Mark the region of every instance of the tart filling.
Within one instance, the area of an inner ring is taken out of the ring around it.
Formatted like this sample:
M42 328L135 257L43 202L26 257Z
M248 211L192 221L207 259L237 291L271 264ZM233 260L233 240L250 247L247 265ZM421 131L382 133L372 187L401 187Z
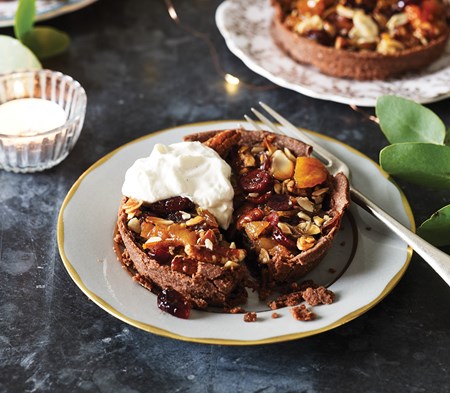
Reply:
M285 289L316 266L326 253L338 228L343 214L349 202L347 179L342 173L332 177L320 161L310 156L311 147L297 140L271 133L240 130L228 130L186 136L187 143L202 143L217 152L231 167L231 183L234 190L232 222L226 231L212 213L194 203L189 196L175 196L151 203L125 196L119 209L117 242L122 246L122 261L132 272L139 283L160 294L159 305L163 310L172 310L176 314L182 308L216 306L228 308L244 303L247 297L245 286L259 289L260 298L265 298L275 287ZM178 299L178 306L173 306L168 299Z

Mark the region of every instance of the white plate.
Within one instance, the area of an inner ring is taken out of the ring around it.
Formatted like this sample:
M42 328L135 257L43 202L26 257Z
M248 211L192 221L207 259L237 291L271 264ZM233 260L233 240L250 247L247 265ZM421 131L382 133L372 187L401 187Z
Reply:
M246 64L250 69L278 85L298 92L311 97L347 104L362 106L375 106L377 97L386 94L396 94L416 101L420 103L429 103L444 99L450 96L450 41L447 46L445 54L428 68L421 72L413 74L409 74L402 78L386 82L380 81L369 81L365 82L331 77L320 73L316 68L295 62L276 46L271 37L269 29L273 12L268 0L226 0L218 8L216 14L216 23L230 50Z
M106 156L93 165L78 179L64 200L58 219L58 245L63 262L71 277L85 294L102 308L123 321L150 332L183 340L207 343L243 345L277 342L308 336L334 328L359 316L380 301L396 284L406 269L411 256L411 250L386 228L362 210L352 206L340 234L326 258L311 276L320 283L326 284L336 279L330 287L337 295L337 301L330 305L313 307L318 319L308 322L300 322L293 319L288 308L278 310L282 317L274 320L271 316L272 312L264 303L259 303L255 295L251 295L246 310L261 310L256 323L244 323L242 314L215 313L193 310L190 320L182 320L160 311L156 304L156 296L138 285L121 266L113 251L113 235L125 171L138 158L149 155L155 143L169 144L180 141L183 136L191 133L219 129L236 128L240 121L202 123L182 126L149 135L124 145ZM408 203L397 187L391 183L374 162L348 146L330 138L315 134L311 134L324 145L346 161L351 167L355 185L408 227L414 227L414 222ZM336 270L335 274L330 273L330 268ZM345 265L350 262L345 271Z
M48 19L83 8L96 1L97 0L36 0L36 21L40 21ZM0 27L10 26L14 25L14 19L19 0L13 0L11 1L0 1Z

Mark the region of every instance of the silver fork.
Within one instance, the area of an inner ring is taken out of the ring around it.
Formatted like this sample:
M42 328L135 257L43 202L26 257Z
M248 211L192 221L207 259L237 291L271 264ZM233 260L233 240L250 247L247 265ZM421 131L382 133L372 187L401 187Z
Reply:
M352 200L357 204L377 218L402 239L434 269L445 281L450 287L450 256L430 244L401 224L386 212L359 191L350 185L350 195ZM346 164L324 148L311 139L304 130L295 126L270 107L262 102L259 102L262 108L284 127L280 127L271 121L264 115L256 109L250 108L256 117L272 131L281 134L294 138L299 139L312 146L314 155L322 161L327 167L331 174L342 172L350 179L350 169ZM245 119L257 129L262 130L259 124L252 120L249 116L245 115Z

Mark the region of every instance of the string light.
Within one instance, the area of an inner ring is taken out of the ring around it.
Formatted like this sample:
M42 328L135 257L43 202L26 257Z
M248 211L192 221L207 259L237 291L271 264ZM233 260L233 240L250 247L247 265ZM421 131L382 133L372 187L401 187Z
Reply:
M237 91L239 85L251 90L271 90L279 87L275 85L265 85L259 86L244 82L237 77L224 71L221 65L217 51L212 41L207 34L196 30L188 25L182 23L174 7L172 0L165 0L165 2L169 16L177 25L188 33L197 38L202 40L208 47L213 64L218 75L226 81L225 86L228 92L233 93Z
M369 120L373 121L374 123L379 124L379 119L375 116L367 114L366 112L360 109L360 108L353 104L349 104L350 108L356 112L361 114L366 118Z
M240 81L239 78L236 77L228 73L226 73L224 77L226 82L232 85L239 85Z

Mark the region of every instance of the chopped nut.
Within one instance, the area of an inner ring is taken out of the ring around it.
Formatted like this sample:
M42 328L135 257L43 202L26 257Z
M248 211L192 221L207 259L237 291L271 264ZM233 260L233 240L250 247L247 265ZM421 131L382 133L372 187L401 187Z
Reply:
M274 190L276 194L278 194L282 193L282 184L278 183L280 182L275 181L274 186Z
M314 204L306 197L299 197L296 199L299 206L306 211L311 213L314 212Z
M271 144L272 140L269 140L270 138L265 137L263 143L269 154L270 155L271 155L276 151L278 150L277 147Z
M134 217L136 215L143 203L143 201L142 200L138 200L131 198L129 198L123 205L123 209L126 214L127 214L127 218L130 219Z
M289 225L285 223L281 222L280 221L277 225L281 230L284 234L292 234L292 231Z
M127 224L128 228L134 232L139 234L141 231L141 226L139 220L135 217L133 217Z
M311 221L311 217L304 212L303 211L299 211L297 214L297 216L301 219L305 220L306 221Z
M314 223L318 226L321 226L324 222L325 221L322 217L318 216L314 216L313 219Z
M395 29L401 26L406 24L409 20L407 14L405 13L400 13L392 15L392 16L388 21L386 24L387 29L388 29L391 34L394 33Z
M254 146L253 148L252 146L251 153L253 154L257 154L265 150L266 149L262 146Z
M226 269L230 269L234 270L232 269L239 267L239 264L230 260L228 261L224 264L224 268Z
M323 195L329 191L329 188L327 187L323 187L325 188L320 188L315 190L312 192L312 196L317 196L315 197Z
M187 220L191 218L191 214L183 211L181 211L181 216L183 220Z
M211 250L213 250L213 244L211 240L210 239L206 239L204 243L205 247Z
M275 319L279 318L281 315L275 312L274 311L271 315L272 318Z
M162 241L162 238L158 236L152 236L154 237L150 237L143 245L143 248L146 249L159 242Z
M336 13L340 16L344 17L345 18L352 19L354 15L355 11L352 9L344 6L340 4L339 3L336 7Z
M323 28L323 21L318 14L310 17L306 17L300 22L295 25L295 31L301 35L303 35L308 32L312 30L322 30Z
M316 241L314 237L310 236L302 236L297 239L297 248L301 251L305 251L313 247L314 246Z
M271 161L270 171L276 180L285 180L290 178L293 176L294 172L295 165L281 150L277 150L272 154Z
M145 219L148 222L150 222L155 225L161 225L166 226L170 225L174 223L172 220L168 220L157 217L150 216L146 216Z
M357 44L363 43L376 42L379 34L379 30L377 25L370 15L365 14L362 10L358 10L354 12L353 19L353 26L349 33L349 38L356 40Z
M320 234L321 232L320 228L316 225L310 225L310 226L306 232L305 230L305 234L308 235L313 235Z
M200 216L197 216L191 219L186 222L186 226L194 226L203 222L204 221L204 217Z
M267 250L263 248L262 248L259 253L258 260L261 263L265 264L269 262L270 260L270 256Z
M296 158L289 149L285 147L284 150L283 150L285 154L291 161L295 163L296 162Z
M230 249L236 249L236 245L235 242L231 242L229 246Z

